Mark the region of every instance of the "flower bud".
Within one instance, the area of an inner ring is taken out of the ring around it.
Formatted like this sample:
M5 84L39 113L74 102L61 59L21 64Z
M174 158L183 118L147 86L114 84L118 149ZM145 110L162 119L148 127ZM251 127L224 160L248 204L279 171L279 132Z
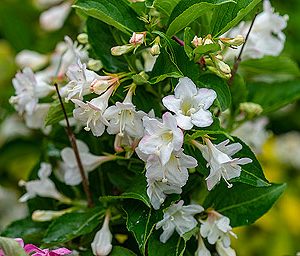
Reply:
M226 74L226 75L231 74L231 70L229 66L230 65L228 65L224 62L221 60L220 61L220 56L217 57L213 55L210 55L211 58L215 66L221 73Z
M133 44L126 44L128 45L116 46L112 48L111 49L111 54L114 56L120 56L127 53L132 51L135 47Z
M78 42L82 44L87 44L88 42L88 35L86 33L82 33L78 35L77 38Z
M32 220L34 221L43 222L50 221L63 215L71 211L69 210L71 209L67 209L67 210L58 211L44 210L37 210L33 212L32 216Z
M112 235L109 229L109 219L110 217L108 212L107 211L105 218L102 228L97 232L93 241L91 245L93 253L96 256L105 256L109 254L111 252L112 248L112 243L111 245L112 239Z
M135 31L129 41L130 44L139 45L143 44L145 42L146 36L146 32L137 33Z
M98 71L103 68L103 64L102 64L101 60L90 59L88 62L88 67L89 69L94 71Z
M200 37L195 36L191 42L195 47L197 47L201 45L203 45L203 39Z
M24 50L20 52L17 55L15 60L17 64L20 68L30 67L32 70L36 70L40 69L45 66L48 62L49 60L48 56L40 54L40 53L28 50Z
M160 53L160 38L161 37L157 36L154 41L153 43L154 43L150 50L150 54L153 56L159 55Z
M214 44L214 42L213 42L211 34L208 34L203 40L203 45Z
M242 45L245 41L245 39L242 35L238 35L234 38L220 38L220 41L224 44L230 46L238 46Z
M138 74L132 76L133 81L136 85L140 85L145 84L148 82L149 76L143 71Z
M261 105L251 102L242 102L244 103L240 103L240 109L241 111L246 113L252 116L256 116L261 114L263 111L263 109Z

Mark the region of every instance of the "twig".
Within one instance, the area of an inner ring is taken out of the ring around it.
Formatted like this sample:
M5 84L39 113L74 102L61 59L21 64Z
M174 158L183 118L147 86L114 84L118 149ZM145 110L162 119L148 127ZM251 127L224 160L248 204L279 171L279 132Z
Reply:
M184 41L183 41L177 37L175 36L173 36L172 39L177 42L180 46L184 46Z
M93 207L94 205L92 198L92 195L89 187L87 178L85 174L84 170L80 157L76 141L76 138L71 128L67 115L58 87L57 83L54 83L56 90L64 116L65 120L66 120L67 128L66 130L72 147L74 152L75 156L78 166L82 180L83 188L87 198L88 207Z
M233 68L231 72L231 76L228 82L229 85L232 85L235 75L237 72L239 65L241 61L241 57L243 52L248 39L251 31L253 27L255 21L258 14L259 13L256 13L252 21L249 29L246 36L244 44L243 44L238 56L236 60L235 61Z

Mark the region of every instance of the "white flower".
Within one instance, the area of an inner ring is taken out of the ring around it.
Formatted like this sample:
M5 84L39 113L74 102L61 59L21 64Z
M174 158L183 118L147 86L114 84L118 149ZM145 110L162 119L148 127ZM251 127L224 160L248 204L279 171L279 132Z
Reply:
M187 77L183 77L185 78L180 78L178 83L174 91L175 95L170 95L163 98L162 101L165 107L172 112L174 112L179 127L186 130L190 130L194 125L198 127L206 127L210 126L213 122L212 115L208 109L216 98L217 96L215 90L203 88L197 89L192 80Z
M98 256L105 256L109 254L111 252L112 248L112 235L109 229L109 213L107 213L105 217L105 219L102 228L97 232L91 245L93 253L93 255Z
M60 5L54 6L47 10L42 13L40 17L40 24L43 29L48 31L52 31L60 29L63 25L71 10L71 6L72 4L68 1L61 3Z
M281 16L277 13L275 13L269 1L270 0L264 0L264 8L263 12L258 15L254 23L253 27L246 43L244 49L242 56L242 60L253 58L261 58L266 55L277 56L280 54L284 47L285 39L285 34L281 31L286 28L287 24L288 17L287 15ZM230 37L234 37L237 35L241 35L245 37L249 30L250 26L250 22L242 22L239 26L230 30L226 36ZM233 59L240 51L229 48L224 57L227 59Z
M183 206L183 199L176 204L171 205L164 213L163 220L159 221L156 225L156 229L163 228L163 232L160 237L160 241L164 243L169 239L176 229L176 232L181 236L187 232L191 230L197 226L197 222L193 215L200 213L204 210L202 206L198 205L193 205Z
M22 68L28 67L32 69L33 70L37 70L45 66L48 62L48 56L44 55L34 51L28 50L23 50L17 54L15 60L17 65Z
M73 149L69 147L65 147L61 152L61 157L63 161L60 164L60 168L63 173L63 178L65 183L69 185L79 185L82 180L76 159ZM114 155L108 156L97 156L89 153L89 148L84 142L77 140L77 145L80 157L84 170L86 174L91 171L92 171L96 168L103 163L114 159L115 157Z
M144 71L147 72L151 72L155 64L158 57L159 56L153 56L151 53L151 48L148 48L143 51L142 50L142 55L144 62Z
M104 116L109 122L107 130L108 134L117 134L120 136L124 136L124 133L128 134L130 137L137 138L141 138L144 133L144 129L142 119L147 114L142 111L136 111L134 106L132 102L132 98L133 90L130 89L127 94L123 102L123 103L118 102L113 106L106 109Z
M162 123L156 119L147 117L147 116L143 117L143 123L145 130L145 134L140 142L138 147L141 152L145 154L157 154L161 161L162 165L164 165L169 161L171 154L173 150L178 151L181 147L183 143L183 132L177 127L177 123L175 117L170 114L172 113L166 112L162 117Z
M230 157L242 149L242 145L239 143L234 143L228 146L229 140L226 140L217 145L212 144L209 139L205 138L206 145L202 145L197 142L193 142L195 146L201 150L203 156L207 162L207 165L210 169L210 175L206 178L208 190L210 190L223 178L227 184L229 189L233 186L227 181L233 178L239 177L241 172L241 168L239 165L247 164L252 162L252 160L248 158L240 158L242 159L236 158L233 159Z
M210 251L206 248L202 238L200 234L197 239L198 241L198 245L197 249L195 253L195 256L211 256L211 255Z
M52 65L51 63L52 68L59 78L63 78L66 73L70 65L78 63L78 58L83 63L88 63L89 58L87 48L81 45L79 45L77 41L73 42L70 37L66 36L65 37L65 42L62 42L57 45L54 55L52 57Z
M227 248L230 246L230 236L228 235L231 235L236 238L238 237L232 232L232 229L230 225L230 219L227 217L222 215L215 211L210 211L206 220L205 221L201 220L199 221L202 223L200 227L200 233L203 238L207 238L207 239L210 244L214 244L218 241L221 241L224 247Z
M10 99L10 103L14 105L19 114L24 114L22 113L26 112L31 115L34 111L38 102L38 99L47 96L49 92L53 90L48 84L43 81L39 81L35 75L30 68L25 68L22 72L18 72L12 82L16 92L16 96L12 96Z
M21 180L19 183L21 186L25 186L27 193L26 193L18 200L21 202L25 202L29 199L36 197L36 196L53 198L62 201L66 198L62 195L62 194L58 192L53 182L49 177L52 171L51 165L46 163L41 163L41 166L38 172L39 179L26 182Z
M73 64L69 66L66 75L70 81L62 90L66 96L66 100L74 99L74 98L82 100L84 96L91 93L90 88L91 85L93 81L99 77L94 71L91 71L86 68L86 64L82 64L79 58L77 64Z
M269 132L266 131L266 126L268 122L268 118L260 118L254 121L248 121L244 123L232 132L232 135L239 137L241 139L250 146L252 150L256 153L261 153L263 145L269 137L270 136Z
M109 125L108 121L106 120L104 116L104 112L108 106L108 101L113 91L113 88L110 88L107 92L98 97L93 99L89 102L85 103L79 100L75 99L72 100L72 102L79 106L73 110L73 115L75 119L79 120L82 124L86 124L85 131L90 131L91 130L94 136L100 136L104 133L105 129L105 125Z
M28 114L27 111L24 115L25 122L27 127L33 129L41 129L47 134L51 131L51 127L49 126L45 127L45 121L50 105L49 103L44 103L40 104L37 104L35 109L33 113L32 114Z
M193 168L197 166L197 161L192 157L184 154L182 148L178 151L172 152L169 161L164 165L162 165L160 160L157 155L150 155L149 157L145 155L138 150L136 150L138 156L146 162L146 174L148 185L147 194L153 207L157 210L164 201L166 197L166 194L173 194L171 193L181 194L182 190L181 189L186 183L189 176L187 168Z
M230 247L224 247L223 243L221 241L217 241L216 244L216 250L220 256L236 256L236 254L234 250Z

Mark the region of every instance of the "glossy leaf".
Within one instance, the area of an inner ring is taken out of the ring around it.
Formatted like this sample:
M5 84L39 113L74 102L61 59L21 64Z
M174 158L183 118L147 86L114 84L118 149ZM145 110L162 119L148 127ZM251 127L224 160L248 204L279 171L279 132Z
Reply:
M235 3L227 3L214 9L214 11L211 23L211 30L213 35L215 36L219 36L223 34L231 28L235 26L248 14L255 8L255 6L259 4L262 0L235 0Z
M80 10L87 15L93 17L102 21L108 24L117 28L125 33L130 34L135 31L136 32L143 31L144 29L143 22L137 18L137 14L123 1L113 0L108 1L104 0L78 0L73 7Z
M268 211L272 206L278 199L285 189L286 185L284 184L273 184L268 187L261 187L259 188L244 184L236 184L230 189L227 188L225 184L221 184L209 193L204 203L204 207L207 208L211 207L229 218L231 222L231 226L236 227L238 226L249 225L254 222Z
M180 1L181 0L154 0L153 4L156 9L168 16L170 16L171 13L174 8Z
M132 232L137 242L142 253L144 254L146 249L146 244L152 232L153 232L154 226L162 217L159 211L155 211L151 208L149 208L139 202L130 201L123 206L123 207L127 215L127 229Z
M181 0L176 6L172 12L169 21L169 26L166 33L168 36L172 36L176 34L176 33L180 31L202 15L206 13L219 5L221 5L225 3L234 2L231 0L212 0L208 2L209 1L195 0Z
M99 207L83 212L79 212L69 213L62 216L53 221L49 227L42 241L47 244L58 244L67 242L75 238L88 233L92 232L95 228L101 224L101 220L105 214L105 210Z
M300 76L300 71L298 66L296 62L289 58L284 56L266 56L261 59L251 59L241 62L239 67L239 71L243 76L247 80L270 83L275 82L281 82L285 81L292 80Z
M102 61L105 70L112 72L128 71L128 65L125 61L124 56L112 56L111 51L112 46L118 45L114 38L112 33L113 29L108 25L101 21L94 18L89 17L86 24L87 26L87 30L89 37L89 42L93 50L93 52L96 56L98 58Z
M256 103L262 106L264 114L269 113L279 109L299 99L300 99L300 80L294 80L290 81L268 84L270 83L248 83L247 85L249 92L248 101Z
M9 237L13 238L20 237L24 240L25 243L39 243L40 241L43 237L46 230L49 224L49 222L34 222L30 217L20 220L18 220L10 224L1 234L2 236Z
M113 246L113 248L110 254L108 255L113 256L136 256L136 254L130 250L124 247L118 246Z

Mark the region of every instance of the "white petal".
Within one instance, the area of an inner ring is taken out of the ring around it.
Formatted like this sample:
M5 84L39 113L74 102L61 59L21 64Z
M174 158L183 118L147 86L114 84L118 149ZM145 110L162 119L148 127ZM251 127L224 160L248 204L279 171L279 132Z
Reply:
M163 105L170 111L176 113L180 110L181 100L176 98L172 95L167 95L169 96L164 97L162 100Z
M176 98L181 99L186 98L190 98L195 95L197 94L197 90L196 86L193 81L190 78L186 77L182 77L184 78L179 78L179 82L176 87L174 91L175 95Z
M191 115L192 121L193 124L198 127L206 127L210 126L213 122L213 120L211 112L208 111L201 108L198 111Z

